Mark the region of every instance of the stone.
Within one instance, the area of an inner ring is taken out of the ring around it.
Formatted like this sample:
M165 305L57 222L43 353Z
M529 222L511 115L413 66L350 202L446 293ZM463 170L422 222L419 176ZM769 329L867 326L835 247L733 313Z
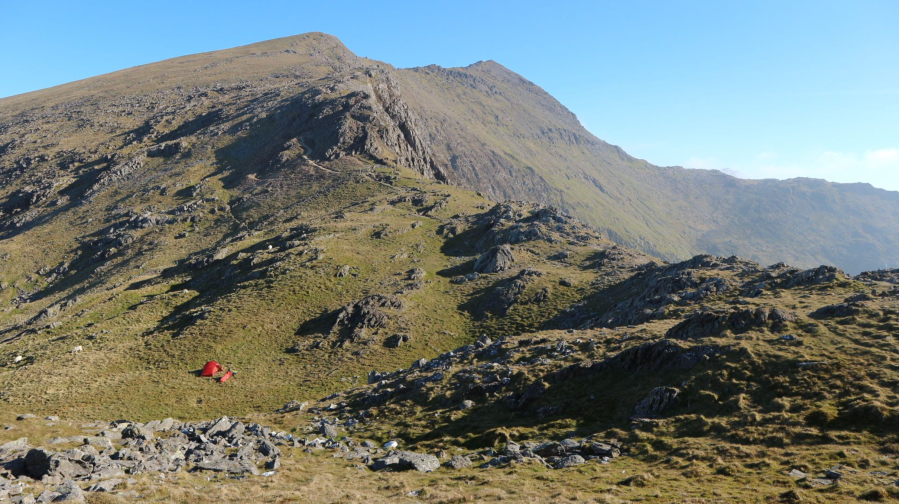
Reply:
M4 444L0 445L0 452L13 452L25 450L27 447L28 437L24 437L13 441L8 442Z
M593 454L602 457L615 458L620 455L620 449L618 446L611 444L596 442L592 442L594 443L590 443L590 448Z
M403 345L411 341L411 337L407 334L395 334L385 339L384 346L387 348L398 348Z
M324 422L321 423L320 429L320 433L324 436L335 439L339 437L339 434L335 426Z
M554 464L554 469L561 469L575 466L584 464L586 461L582 456L575 454L562 458Z
M217 436L222 435L229 431L234 424L227 416L223 416L207 429L206 436L211 438Z
M657 387L652 390L649 395L638 403L635 408L635 416L640 417L651 417L663 413L675 404L680 391L678 389L670 387Z
M97 448L101 450L113 450L114 446L112 442L109 438L97 436L87 436L82 439L82 444L90 446Z
M796 479L804 479L808 477L808 474L804 472L797 469L792 469L789 473L788 475L793 478Z
M130 424L122 430L122 439L135 439L147 441L152 441L155 437L152 432L144 427L137 424Z
M474 270L479 273L495 273L508 270L514 262L514 256L511 248L508 244L503 244L490 249L479 257L475 263Z
M232 474L243 474L248 473L254 475L258 475L259 471L253 463L243 460L217 459L205 460L197 463L194 468L201 470L207 470L217 472L226 472Z
M561 443L555 442L548 442L540 445L536 447L533 451L538 455L542 457L564 456L568 454L567 453L565 447Z
M466 410L471 408L475 405L474 401L470 400L465 400L461 403L460 408L462 410Z
M308 404L309 403L292 400L284 405L281 409L277 410L276 409L276 413L284 413L301 412L305 410Z
M389 451L385 457L376 460L371 466L372 470L378 471L388 469L400 471L413 469L420 472L431 472L439 468L440 464L436 456L405 451Z
M460 469L473 466L471 460L467 457L460 455L453 455L444 465L449 468L456 469Z
M35 479L41 479L46 476L66 478L70 479L82 477L90 474L90 470L85 467L79 462L75 462L58 454L39 448L28 450L25 457L25 467L28 474Z
M80 487L70 480L65 482L63 485L56 489L58 496L54 498L52 502L84 503L86 501L82 490Z
M111 492L124 483L124 481L120 479L110 479L93 484L85 490L89 493L106 492Z

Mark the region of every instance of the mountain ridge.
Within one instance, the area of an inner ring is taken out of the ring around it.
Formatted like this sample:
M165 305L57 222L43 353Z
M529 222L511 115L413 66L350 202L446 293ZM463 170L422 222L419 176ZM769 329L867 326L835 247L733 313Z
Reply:
M197 86L243 86L247 83L300 79L308 86L336 79L345 92L386 93L387 103L361 104L366 110L383 109L384 117L374 113L375 126L349 125L335 115L335 127L342 128L346 145L333 147L377 155L379 142L400 153L399 157L421 173L478 190L496 199L522 199L561 206L621 243L673 261L704 252L740 255L768 263L783 261L809 267L820 263L835 264L853 273L898 263L899 236L893 231L899 219L899 193L862 191L843 184L821 184L810 178L787 181L758 181L737 179L723 173L654 165L596 137L583 127L572 112L537 85L491 59L452 69L433 65L404 69L354 55L338 38L317 32L197 54L134 67L94 78L0 100L0 116L9 127L10 113L74 103L73 98L90 104L91 96L136 91L157 93ZM794 199L789 211L778 214L753 204L762 201L782 210L784 193ZM397 129L377 142L365 138L365 128L376 133L395 123ZM818 205L815 198L829 201L830 207ZM378 73L363 80L359 72ZM354 141L348 137L354 127L358 131ZM777 231L782 225L792 229L791 233ZM747 234L747 221L755 229ZM813 189L826 193L812 196Z

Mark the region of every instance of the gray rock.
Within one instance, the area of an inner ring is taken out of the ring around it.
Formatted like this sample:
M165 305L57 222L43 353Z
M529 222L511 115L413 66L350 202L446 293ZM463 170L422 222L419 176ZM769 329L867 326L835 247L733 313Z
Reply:
M122 430L122 439L135 439L147 441L152 441L155 436L150 430L137 424L133 424L126 427Z
M387 469L400 471L413 469L420 472L431 472L439 468L440 464L438 458L432 455L415 453L406 451L389 451L385 457L376 460L371 467L375 471Z
M554 468L559 469L571 467L584 464L586 461L582 456L575 454L562 458L555 463Z
M0 445L0 452L13 452L25 450L27 447L28 437L24 437L16 440L8 442L4 444Z
M593 454L602 457L615 458L620 455L620 448L616 445L604 443L593 442L589 445Z
M47 504L52 502L62 494L46 489L37 497L36 502L43 504Z
M280 409L275 411L278 413L284 413L301 412L305 410L307 406L307 402L291 401L286 404Z
M324 436L335 439L340 436L335 426L324 422L321 423L320 429L320 433Z
M220 435L224 434L231 429L235 422L231 421L228 417L224 416L216 421L212 426L208 428L206 432L206 436L211 438Z
M555 442L548 442L540 445L536 447L533 451L538 455L542 457L564 456L568 454L565 448L561 443Z
M804 479L808 477L808 474L804 472L797 469L792 469L789 473L788 475L793 478L798 479Z
M70 479L78 478L89 475L91 471L83 465L80 461L75 462L58 454L39 448L29 450L25 457L25 467L28 474L35 479L41 479L46 476Z
M470 400L465 400L461 403L460 408L462 410L466 410L471 408L475 405L474 401Z
M255 465L245 460L216 459L198 462L195 466L196 469L220 472L226 472L232 474L243 474L248 473L254 475L259 475L259 470Z
M96 436L87 436L82 439L82 443L85 445L91 446L101 450L111 450L115 448L112 442L109 438Z
M86 491L90 493L103 492L111 492L124 483L124 481L120 479L111 479L99 482L87 488Z
M63 485L56 489L57 495L52 502L85 503L85 497L81 488L72 481L66 481Z
M479 257L474 266L475 271L479 273L494 273L508 270L514 262L514 256L509 245L506 244L493 247Z
M448 460L444 465L447 467L454 469L460 469L473 466L471 460L467 457L459 455L455 455Z
M407 334L395 334L385 339L384 346L387 348L398 348L403 345L411 341L411 337Z

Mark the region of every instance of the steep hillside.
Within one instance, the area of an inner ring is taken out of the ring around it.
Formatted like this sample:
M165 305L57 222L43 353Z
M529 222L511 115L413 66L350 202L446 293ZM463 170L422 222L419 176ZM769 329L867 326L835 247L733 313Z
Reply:
M827 262L853 273L899 264L899 194L861 185L838 185L815 180L742 181L718 172L657 167L632 157L586 132L572 113L534 84L493 62L480 62L465 68L447 69L434 66L404 70L353 55L335 37L310 34L156 63L0 101L0 165L5 171L5 189L11 193L28 185L49 197L58 194L60 176L49 173L80 159L82 164L95 161L98 154L199 134L201 138L236 133L235 127L258 133L273 119L286 137L277 140L297 139L293 150L274 142L255 160L253 170L279 169L273 155L304 155L320 161L360 153L383 164L401 163L426 176L475 189L496 200L517 199L555 205L584 220L618 242L673 261L700 253L735 254L764 263L783 261L807 267ZM18 199L4 204L4 215L28 211Z
M581 126L574 115L539 87L494 62L480 62L465 68L448 69L432 66L397 72L408 99L429 132L437 159L444 160L452 179L498 198L524 199L558 205L611 235L616 241L671 260L682 259L701 252L744 256L763 263L783 261L803 266L827 263L855 272L899 264L897 222L899 218L899 193L879 190L864 184L844 185L815 180L763 181L740 180L719 172L656 167L594 137Z

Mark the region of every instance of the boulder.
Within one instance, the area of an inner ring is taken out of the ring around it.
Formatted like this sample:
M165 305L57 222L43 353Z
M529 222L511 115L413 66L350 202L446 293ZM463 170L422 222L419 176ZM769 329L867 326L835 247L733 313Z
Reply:
M514 262L514 257L510 246L505 244L493 247L479 257L475 263L474 268L477 273L495 273L508 270Z
M322 422L320 428L320 433L326 437L335 439L339 437L339 434L335 426L324 422Z
M581 456L576 454L564 457L557 461L554 465L554 469L561 469L575 466L584 464L587 461Z
M4 444L0 445L0 453L4 452L6 453L22 451L27 448L28 437L24 437L13 441L8 442Z
M454 455L444 465L449 468L456 469L460 469L473 466L471 460L467 457L459 455Z
M72 481L66 481L62 486L58 487L55 492L59 495L54 498L52 502L82 503L86 502L82 489Z
M73 479L83 477L89 475L91 471L80 461L74 461L60 454L51 452L40 448L36 448L28 451L25 457L25 465L27 473L34 479L41 479L46 476L68 479Z
M207 429L206 436L211 438L212 437L223 435L231 429L235 422L231 421L228 417L224 416Z
M605 443L594 442L590 444L590 448L594 455L602 457L615 458L620 455L620 449L617 445Z
M137 424L132 424L122 429L122 439L135 439L147 441L152 441L155 436L149 429Z
M431 472L439 468L440 464L439 460L435 456L427 454L422 454L405 451L389 451L385 457L376 460L371 466L372 470L377 471L387 469L398 471L409 470L413 469L420 472Z

